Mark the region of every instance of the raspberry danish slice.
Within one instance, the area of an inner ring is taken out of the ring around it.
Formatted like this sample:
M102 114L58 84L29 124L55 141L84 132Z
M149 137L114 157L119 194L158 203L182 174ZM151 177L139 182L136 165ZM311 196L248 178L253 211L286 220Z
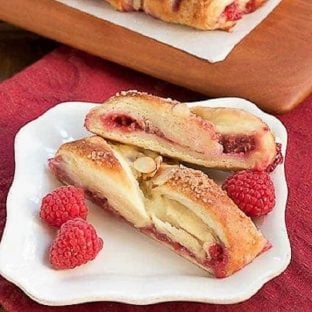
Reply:
M167 22L186 25L195 28L203 30L212 30L216 29L227 30L231 29L242 17L245 13L249 13L257 9L265 0L190 0L107 0L112 6L121 11L127 11L140 10L154 17Z
M122 93L111 98L103 104L91 110L86 117L85 126L89 131L108 139L145 148L176 159L210 168L217 168L226 170L247 169L265 170L273 161L276 153L275 139L267 125L254 115L238 109L215 109L195 108L191 110L184 104L169 99L165 99L143 93L131 91Z
M63 144L58 150L54 158L49 161L50 170L64 183L82 187L94 202L122 217L141 232L155 239L168 247L178 254L219 278L227 277L242 268L250 262L258 255L267 249L269 243L256 228L251 219L244 214L218 185L201 171L191 169L164 161L161 156L150 151L107 141L100 137L96 136Z

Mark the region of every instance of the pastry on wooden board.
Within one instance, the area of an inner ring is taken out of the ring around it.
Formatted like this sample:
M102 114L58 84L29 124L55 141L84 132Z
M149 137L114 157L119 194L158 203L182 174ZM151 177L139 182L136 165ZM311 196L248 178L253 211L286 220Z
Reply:
M244 14L250 13L254 11L267 0L181 0L107 0L112 6L121 11L142 11L154 17L167 22L186 25L195 28L203 30L214 30L216 29L229 30L242 18Z

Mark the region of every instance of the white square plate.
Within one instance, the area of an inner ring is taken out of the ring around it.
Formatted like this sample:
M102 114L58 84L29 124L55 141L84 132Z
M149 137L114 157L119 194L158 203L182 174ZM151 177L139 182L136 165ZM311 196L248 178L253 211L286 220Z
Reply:
M276 191L276 208L267 216L256 220L257 225L272 244L272 248L258 257L250 264L232 276L224 279L211 278L202 270L163 247L156 242L139 233L133 228L91 204L88 219L95 227L106 244L94 261L72 270L58 271L51 269L47 261L47 252L50 244L55 236L55 230L42 223L38 217L41 198L60 184L48 171L47 161L61 144L88 135L83 126L85 114L97 104L73 102L57 105L37 119L29 123L20 130L15 139L15 159L16 163L15 176L7 200L7 221L0 247L0 273L6 278L17 285L34 300L47 305L65 305L93 301L114 301L137 304L146 304L169 301L191 301L228 304L246 300L258 291L265 283L285 270L290 261L291 252L285 224L285 212L287 197L287 187L283 165L278 166L272 175ZM236 98L224 98L188 104L242 108L253 113L263 119L271 128L275 134L278 142L282 143L283 155L285 155L287 140L287 132L279 120L261 111L253 104L245 100ZM220 180L224 175L211 170L210 174Z

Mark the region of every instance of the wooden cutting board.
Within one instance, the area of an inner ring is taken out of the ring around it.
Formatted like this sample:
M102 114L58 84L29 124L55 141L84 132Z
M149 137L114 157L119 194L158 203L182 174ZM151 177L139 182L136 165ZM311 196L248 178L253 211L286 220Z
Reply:
M246 98L254 102L260 107L270 112L284 113L296 107L312 90L312 0L283 0L277 9L235 48L227 59L221 63L212 64L174 48L158 42L126 29L81 12L63 5L53 0L0 0L0 19L112 61L162 79L200 92L210 97L235 96Z

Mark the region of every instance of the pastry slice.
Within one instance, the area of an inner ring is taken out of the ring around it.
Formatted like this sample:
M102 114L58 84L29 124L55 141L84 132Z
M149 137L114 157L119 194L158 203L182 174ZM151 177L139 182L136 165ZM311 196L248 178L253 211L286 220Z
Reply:
M239 3L240 3L240 7L243 11L246 14L251 13L255 11L264 4L267 0L240 0Z
M165 99L139 92L129 91L113 97L103 104L91 110L86 117L85 125L88 130L105 138L155 151L161 154L194 164L210 168L217 168L225 170L252 169L265 170L274 160L276 153L276 146L274 137L269 127L256 116L239 109L197 108L190 109L184 104L169 99Z
M104 140L99 137L91 137L91 138L80 140L70 143L66 143L61 146L54 158L49 160L49 166L51 170L62 183L73 185L85 189L93 201L109 209L129 222L136 227L145 227L150 225L150 218L145 210L144 201L144 196L139 187L138 183L124 159L118 152L113 152L111 146Z
M203 173L199 171L163 161L162 157L153 152L126 145L111 142L107 142L102 138L96 136L61 145L54 158L49 161L49 166L51 170L59 180L66 184L71 184L84 188L94 202L122 217L142 232L168 246L178 254L198 265L218 278L229 276L246 265L267 248L268 242L256 228L251 219L241 212L223 190Z
M112 6L121 11L127 11L140 10L154 17L162 20L168 22L185 25L204 30L211 30L218 29L227 30L231 29L242 16L255 10L266 0L215 0L133 0L107 0Z
M219 141L223 148L223 155L224 159L228 159L239 168L244 168L247 162L251 169L265 170L274 162L277 152L274 135L266 124L261 119L250 113L241 109L231 108L224 108L220 107L216 108L202 107L191 107L191 112L214 125L215 129L219 136Z

